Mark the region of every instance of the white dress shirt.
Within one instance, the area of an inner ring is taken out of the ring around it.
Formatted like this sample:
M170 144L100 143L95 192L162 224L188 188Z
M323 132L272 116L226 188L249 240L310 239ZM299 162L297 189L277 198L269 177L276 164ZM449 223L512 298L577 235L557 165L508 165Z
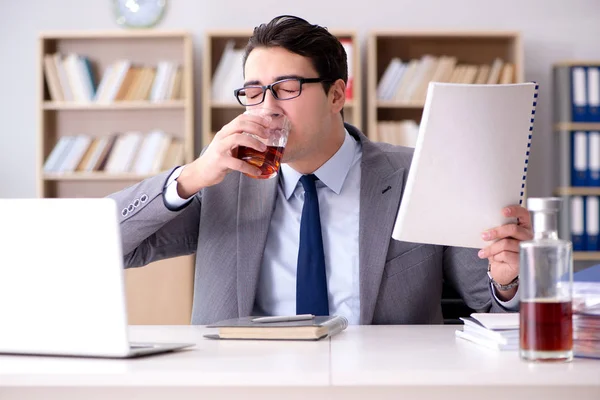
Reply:
M361 161L362 155L361 143L352 138L346 130L345 140L339 150L314 173L319 179L316 183L319 202L329 297L329 309L331 315L341 315L347 318L350 324L358 324L360 316L359 275L359 229ZM279 176L278 193L269 229L261 267L253 315L296 315L296 277L300 230L300 223L304 198L304 190L299 180L302 175L287 164L282 164ZM192 199L183 199L178 195L176 178L180 175L182 167L178 167L169 178L165 194L165 201L173 208L179 208ZM507 302L499 301L492 287L492 292L497 301L505 308L514 310L518 308L518 294Z
M359 280L359 227L361 159L362 153L361 145L346 132L345 140L339 150L324 164L313 173L320 179L316 183L322 231L329 301L329 310L331 315L341 315L347 318L350 324L358 324L360 315ZM269 229L260 273L254 313L258 315L296 315L296 278L301 216L304 202L304 190L299 180L302 175L286 164L282 164L277 198Z

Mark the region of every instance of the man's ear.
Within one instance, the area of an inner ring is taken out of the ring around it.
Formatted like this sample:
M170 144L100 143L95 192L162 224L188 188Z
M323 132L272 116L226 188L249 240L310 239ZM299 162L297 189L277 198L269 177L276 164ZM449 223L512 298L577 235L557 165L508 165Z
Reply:
M342 79L337 79L330 88L329 93L332 103L332 110L335 114L339 112L343 109L345 102L346 98L345 100L346 85Z

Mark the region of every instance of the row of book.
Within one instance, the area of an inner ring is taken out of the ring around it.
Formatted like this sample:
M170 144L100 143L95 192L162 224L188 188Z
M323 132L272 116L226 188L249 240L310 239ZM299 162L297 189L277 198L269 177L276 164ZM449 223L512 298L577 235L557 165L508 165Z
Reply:
M571 186L582 187L600 187L600 131L573 131L571 135Z
M393 57L379 80L377 88L377 100L401 102L419 102L424 103L429 82L440 82L474 84L500 84L513 83L515 79L515 68L513 63L506 62L499 58L495 58L491 65L459 64L457 58L453 56L435 56L427 54L418 59L411 59L404 62L398 57Z
M572 347L575 357L600 358L600 282L573 282L572 321ZM520 317L519 313L496 314L474 313L469 317L460 317L464 324L461 329L454 331L457 337L489 349L500 351L517 351L520 346Z
M62 136L57 142L44 163L44 172L51 173L96 172L101 171L114 174L123 173L154 174L184 163L184 146L182 140L175 138L161 130L154 130L148 133L136 132L135 131L94 137L87 135L78 135Z
M401 146L412 147L416 147L416 144L419 128L418 124L413 120L404 120L400 121L382 121L377 123L377 140L379 141Z
M161 101L178 99L182 98L182 68L175 63L168 61L158 62L156 66L145 66L134 63L130 60L117 60L106 67L101 76L97 79L92 62L89 57L71 52L65 56L58 53L44 55L44 72L46 84L52 101L63 102L77 102L86 103L93 102L106 104L118 101Z
M229 40L226 44L222 55L216 67L212 77L212 87L211 92L212 100L216 102L235 102L233 91L238 88L242 87L244 82L243 69L243 57L245 48L235 48L235 41ZM348 62L348 81L346 89L346 99L352 99L353 93L354 74L353 63L353 42L349 39L339 39L346 51ZM264 85L272 82L263 82Z
M573 196L569 198L570 226L571 239L574 251L600 251L600 196L591 196Z
M555 90L556 95L560 98L558 110L558 121L565 122L600 122L600 66L596 65L580 65L576 66L559 66L554 68Z

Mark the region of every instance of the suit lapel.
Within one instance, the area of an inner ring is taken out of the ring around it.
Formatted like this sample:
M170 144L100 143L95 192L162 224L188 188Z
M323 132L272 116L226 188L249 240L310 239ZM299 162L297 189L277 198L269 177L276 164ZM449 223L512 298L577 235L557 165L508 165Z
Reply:
M398 169L393 167L385 154L371 143L363 140L363 154L361 176L359 233L360 315L360 324L371 324L380 286L387 253L403 187L404 175L404 168Z
M277 193L278 177L267 180L254 179L241 175L238 195L237 226L237 278L238 312L240 317L251 315L253 309L259 274L263 255L266 241Z

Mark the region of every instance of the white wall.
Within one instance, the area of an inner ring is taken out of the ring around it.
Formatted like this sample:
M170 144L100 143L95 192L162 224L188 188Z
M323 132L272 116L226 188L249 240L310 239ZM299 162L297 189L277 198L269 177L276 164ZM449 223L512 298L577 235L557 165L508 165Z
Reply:
M524 34L525 54L525 77L540 82L540 95L530 162L529 195L550 195L554 186L553 169L551 117L551 63L563 59L600 59L600 0L367 0L305 0L296 2L267 0L242 1L238 0L168 0L169 10L159 28L193 30L195 37L196 57L197 107L199 113L200 71L204 30L227 28L251 28L280 14L294 14L330 28L358 30L364 45L366 34L371 29L389 28L474 29L502 29L519 30ZM114 22L112 11L112 0L26 0L22 1L0 0L0 136L0 197L32 197L36 195L36 176L35 165L37 120L36 101L37 32L44 30L73 30L120 29ZM197 135L199 139L200 117L198 112L196 119Z

